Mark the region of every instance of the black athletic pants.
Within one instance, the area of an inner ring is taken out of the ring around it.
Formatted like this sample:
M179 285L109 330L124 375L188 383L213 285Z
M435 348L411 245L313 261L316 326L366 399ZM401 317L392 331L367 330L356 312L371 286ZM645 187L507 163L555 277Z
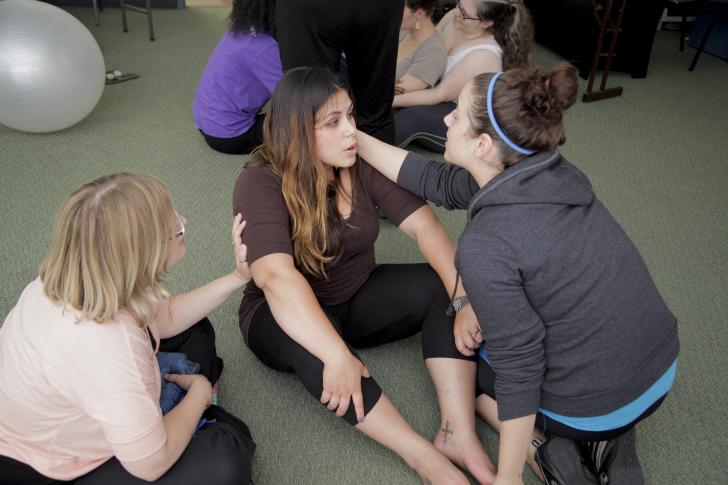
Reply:
M253 125L245 132L236 137L228 138L220 138L209 135L200 130L208 146L221 153L238 155L251 153L255 148L263 143L263 128L264 114L258 114Z
M167 473L154 483L173 485L223 484L248 485L251 480L251 463L255 445L252 440L247 426L241 420L217 406L211 406L205 411L203 418L217 422L206 424L196 432L185 451ZM57 481L41 475L28 465L0 455L0 485L38 485L68 483L80 485L140 485L148 483L129 474L116 458L112 458L91 472L70 482ZM160 351L186 353L189 359L200 364L202 374L215 383L222 371L222 361L215 353L215 332L209 320L205 318L186 331L172 338L160 341Z
M443 326L452 329L452 317L446 315L449 299L439 278L428 264L385 264L377 267L357 293L347 302L332 306L323 306L324 311L338 332L350 347L366 348L378 346L414 335L422 328ZM320 399L323 389L323 362L287 335L275 321L267 303L263 303L254 313L249 330L248 344L255 355L268 367L284 372L295 372L306 388L316 399ZM382 391L373 378L362 378L361 383L364 400L365 413L369 412L380 398ZM352 425L357 423L354 406L350 405L343 418Z
M284 71L303 66L325 66L336 72L339 68L342 52L346 55L349 78L353 94L358 128L391 145L394 141L394 128L391 109L394 93L394 85L399 34L404 4L404 0L278 0L276 6L276 23L277 37Z
M455 346L452 326L447 330L441 326L433 326L422 329L423 348L428 345L428 350L425 354L425 358L435 357L477 361L477 373L476 396L486 394L495 400L495 372L476 352L475 356L469 357L462 355ZM659 408L665 397L664 395L635 420L621 428L603 431L586 431L573 428L552 419L538 412L536 416L535 426L547 436L558 436L577 441L600 441L612 439L630 430L640 421L646 418Z

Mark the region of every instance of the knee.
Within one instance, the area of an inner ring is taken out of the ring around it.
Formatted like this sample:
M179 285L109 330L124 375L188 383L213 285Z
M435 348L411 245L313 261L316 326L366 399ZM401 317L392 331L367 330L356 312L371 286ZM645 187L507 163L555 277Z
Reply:
M207 479L208 483L224 485L248 485L252 479L252 465L253 451L242 437L237 438L221 429L217 429L213 440L217 442L214 454L210 461L202 465L205 469L203 474Z
M203 339L213 344L214 346L215 338L215 331L213 326L210 320L206 317L205 317L194 325L192 329L194 333L194 338L199 339Z

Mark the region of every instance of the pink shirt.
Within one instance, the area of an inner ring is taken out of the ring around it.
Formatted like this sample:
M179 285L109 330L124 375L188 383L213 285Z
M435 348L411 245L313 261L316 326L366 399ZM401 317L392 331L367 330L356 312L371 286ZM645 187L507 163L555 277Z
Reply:
M0 454L28 464L42 474L55 479L68 480L84 475L114 456L123 461L135 461L149 456L166 444L166 435L159 403L161 385L159 366L146 329L139 327L129 314L121 313L116 320L100 324L87 320L77 321L75 312L65 310L45 297L40 279L36 279L26 287L0 329ZM154 320L148 327L155 339L159 341L158 322ZM160 314L169 315L168 304L162 304Z

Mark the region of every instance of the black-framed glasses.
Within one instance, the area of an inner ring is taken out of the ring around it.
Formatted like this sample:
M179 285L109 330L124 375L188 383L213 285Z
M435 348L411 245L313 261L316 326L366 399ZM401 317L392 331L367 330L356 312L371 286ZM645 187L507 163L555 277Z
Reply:
M456 5L456 6L459 11L462 20L472 20L479 21L482 19L475 17L469 17L463 9L461 5L459 0L457 0Z

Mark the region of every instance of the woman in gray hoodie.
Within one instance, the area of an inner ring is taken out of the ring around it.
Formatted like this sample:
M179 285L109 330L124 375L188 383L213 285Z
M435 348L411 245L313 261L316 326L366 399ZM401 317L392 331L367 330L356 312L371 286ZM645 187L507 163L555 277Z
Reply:
M555 69L529 68L479 75L462 88L456 109L444 119L448 129L444 164L358 134L358 149L362 157L392 180L416 194L447 209L467 209L468 223L458 242L456 266L467 296L452 299L451 312L472 305L479 324L455 325L453 329L423 328L423 347L428 349L426 362L438 393L442 424L434 444L453 461L485 483L493 468L474 431L475 411L501 434L496 484L521 483L525 460L556 483L642 483L642 474L634 449L634 425L656 410L673 384L679 347L676 319L662 300L637 249L596 196L587 177L559 153L556 147L565 141L562 114L575 100L578 86L575 68L564 63Z

